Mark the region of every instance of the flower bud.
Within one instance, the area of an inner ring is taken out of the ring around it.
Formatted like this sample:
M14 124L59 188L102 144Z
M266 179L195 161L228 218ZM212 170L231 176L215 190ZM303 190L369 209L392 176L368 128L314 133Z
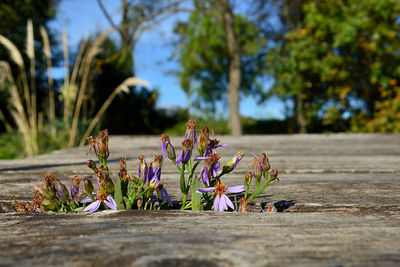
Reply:
M91 169L94 171L96 171L97 168L95 162L92 160L88 160L86 165Z
M169 136L166 134L162 134L161 137L162 142L162 146L161 151L162 149L162 155L163 157L167 157L172 160L174 160L176 159L176 155L175 150L173 146L170 141Z
M253 173L251 172L249 172L245 174L244 177L244 181L245 185L249 186L251 183L253 177Z
M186 130L184 138L185 140L188 139L191 141L190 151L191 150L193 149L193 145L197 144L198 139L196 131L196 121L192 119L189 119L189 120L186 124L187 129Z
M148 173L148 169L147 164L144 158L144 155L142 155L139 157L138 174L139 178L144 182L148 181L147 180Z
M206 150L209 138L209 134L210 132L208 127L204 127L201 131L201 133L198 139L199 139L199 143L198 141L197 147L199 154L203 155Z
M46 211L57 211L59 206L58 202L56 200L44 199L43 199L40 204L44 207Z
M260 180L262 176L263 173L262 166L261 162L259 157L258 157L253 153L254 158L250 165L253 165L253 172L254 176L258 183Z
M141 208L143 203L142 199L138 199L137 202L138 209L140 209Z
M222 174L225 174L230 172L235 169L239 161L243 158L244 154L241 152L237 152L235 156L228 162L223 166Z
M103 184L104 188L108 194L113 194L115 191L115 187L114 183L111 178L108 178L104 180Z
M50 190L41 188L42 187L37 186L36 185L35 190L39 192L41 196L47 199L53 199L55 196L55 192L51 190L51 187Z
M266 177L266 171L267 173L270 169L270 165L268 155L266 153L262 153L261 163L262 169L263 172L265 177Z
M95 140L92 136L88 137L88 141L91 147L89 148L93 148L98 159L101 160L105 160L107 159L109 155L108 142L108 129L101 131L100 130L99 135Z
M154 191L156 183L155 185L155 183L151 183L149 186L149 191L148 189L146 197L149 198L151 197Z
M58 182L56 186L57 194L57 195L60 201L64 203L65 202L69 200L69 193L66 187L59 181Z
M84 179L84 184L86 193L90 195L94 191L94 187L92 183L89 179L85 178Z
M275 180L278 180L279 182L278 175L278 170L271 170L269 173L269 182L271 182Z

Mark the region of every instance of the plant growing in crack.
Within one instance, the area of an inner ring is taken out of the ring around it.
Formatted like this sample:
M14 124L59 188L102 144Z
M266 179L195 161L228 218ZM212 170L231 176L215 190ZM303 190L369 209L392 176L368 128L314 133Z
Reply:
M221 166L219 150L229 144L222 144L214 135L210 136L210 131L208 127L204 127L198 136L195 121L191 119L186 123L186 130L179 155L177 153L167 134L161 134L161 155L156 155L148 165L143 155L140 156L137 168L137 176L131 174L126 168L126 159L120 158L120 167L118 176L114 181L111 176L106 162L109 156L109 139L107 130L100 131L97 138L88 137L89 151L93 149L98 160L98 164L93 160L88 160L87 165L96 175L96 186L87 178L83 178L84 188L80 187L81 179L76 175L66 187L57 177L48 173L43 177L41 185L36 187L34 193L34 199L32 204L26 204L16 201L15 205L18 211L52 212L81 211L93 212L106 209L119 210L137 209L142 210L158 210L175 208L162 180L162 167L164 159L169 159L177 169L179 176L179 186L182 193L182 198L179 205L180 209L226 211L231 210L235 212L249 212L253 201L271 184L278 179L278 170L270 170L270 163L266 152L259 157L253 153L254 159L249 165L253 170L244 175L243 185L228 186L224 184L223 178L235 170L244 155L242 152L237 152L225 165ZM254 179L255 183L254 191L250 194L250 185ZM233 198L225 194L227 193L233 194ZM191 194L190 202L188 199L189 193ZM197 169L201 163L201 168Z

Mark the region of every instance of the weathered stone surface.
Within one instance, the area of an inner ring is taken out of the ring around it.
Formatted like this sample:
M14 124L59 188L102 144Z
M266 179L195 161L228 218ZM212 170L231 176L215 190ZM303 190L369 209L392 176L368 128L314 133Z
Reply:
M280 171L280 182L272 185L257 202L262 204L273 203L285 212L270 214L254 212L248 214L180 211L124 211L118 212L104 211L93 214L79 213L57 214L28 214L14 213L11 204L14 199L27 200L32 199L32 189L46 171L50 171L65 181L76 175L92 175L85 165L87 159L94 158L93 154L86 155L87 147L60 151L32 158L0 162L0 213L0 263L7 265L100 265L165 266L206 266L325 265L400 265L400 135L392 134L333 134L329 135L285 135L267 136L221 137L222 141L231 145L220 150L223 154L222 163L227 162L239 149L247 154L237 170L224 180L227 185L239 184L252 159L250 152L260 153L264 151L270 155L272 167ZM142 152L148 159L160 151L159 137L147 137L115 136L110 138L111 160L110 168L116 176L120 156L127 157L128 170L135 171L138 157ZM173 199L180 200L180 194L177 175L172 164L164 161L163 180ZM171 139L178 149L182 138L176 137ZM258 204L253 211L260 209Z

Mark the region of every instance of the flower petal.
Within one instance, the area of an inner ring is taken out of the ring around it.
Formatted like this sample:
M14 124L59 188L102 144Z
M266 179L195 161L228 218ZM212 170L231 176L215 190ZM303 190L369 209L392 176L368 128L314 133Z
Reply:
M97 211L99 209L101 202L100 200L96 200L96 201L87 206L83 211L88 211L92 213L93 212Z
M226 202L227 204L230 208L235 209L234 205L229 198L225 195L224 195L226 199Z
M240 193L244 191L245 190L245 186L243 185L238 185L240 186L227 187L227 190L225 191L232 193Z
M88 203L93 202L91 201L93 200L88 197L80 201L80 203Z
M172 202L169 196L169 195L165 189L162 189L161 193L162 199L163 201L165 196L165 199L166 197L168 203L169 203L170 206L172 206Z
M220 200L220 199L219 195L217 195L214 200L214 210L217 211L219 210Z
M208 173L208 169L206 168L204 168L203 177L203 183L207 184L207 186L211 185L209 183Z
M117 210L117 205L114 199L109 195L105 201L104 199L104 202L109 208L113 210Z
M211 188L195 188L197 189L197 193L204 193L209 192L215 190L215 188L213 187L209 187Z
M200 156L196 157L192 160L195 161L205 160L209 158L210 157L198 157Z
M227 210L226 197L223 193L220 198L219 207L219 211L224 212L222 211Z

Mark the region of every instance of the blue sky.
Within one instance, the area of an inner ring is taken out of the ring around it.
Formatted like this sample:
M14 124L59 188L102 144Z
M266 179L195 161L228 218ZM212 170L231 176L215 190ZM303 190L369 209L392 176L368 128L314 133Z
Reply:
M169 43L173 36L172 29L177 17L164 21L142 35L135 49L135 62L137 77L144 79L150 82L152 86L159 88L159 96L157 106L166 108L179 106L186 107L188 102L185 94L179 84L179 78L167 73L179 69L179 63L168 60L174 48ZM61 34L63 27L66 27L69 39L69 44L70 50L75 51L78 43L81 39L97 32L100 32L111 27L99 7L96 0L63 0L59 5L56 19L50 23L50 27L57 28ZM255 99L251 97L241 97L240 110L242 115L258 119L279 118L283 118L283 104L277 99L271 99L259 106L256 103ZM120 5L120 0L103 0L104 4L110 12L117 24L120 19L119 11ZM184 15L179 15L179 19L185 19ZM60 70L54 72L61 76ZM265 84L267 90L270 84ZM223 111L223 105L219 108Z

